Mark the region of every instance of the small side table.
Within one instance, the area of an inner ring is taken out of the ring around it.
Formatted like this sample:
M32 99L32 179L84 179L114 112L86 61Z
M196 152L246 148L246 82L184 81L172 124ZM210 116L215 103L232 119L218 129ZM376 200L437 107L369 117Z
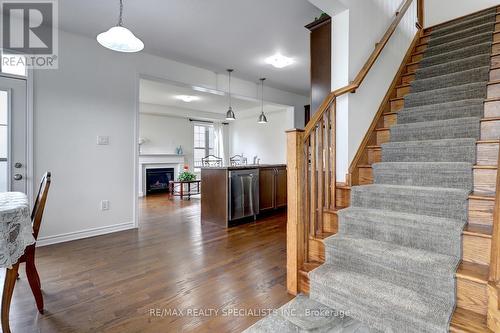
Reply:
M200 186L201 180L195 180L191 181L169 181L169 188L170 194L174 196L178 196L182 199L186 196L190 201L191 196L194 195L200 194Z

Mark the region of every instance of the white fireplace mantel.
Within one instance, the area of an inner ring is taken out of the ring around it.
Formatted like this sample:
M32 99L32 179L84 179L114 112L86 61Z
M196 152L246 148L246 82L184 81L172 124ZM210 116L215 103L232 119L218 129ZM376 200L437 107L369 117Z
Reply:
M139 157L139 197L142 197L146 191L146 169L163 168L174 168L174 178L177 179L179 174L182 170L185 163L185 155L169 154L140 154Z

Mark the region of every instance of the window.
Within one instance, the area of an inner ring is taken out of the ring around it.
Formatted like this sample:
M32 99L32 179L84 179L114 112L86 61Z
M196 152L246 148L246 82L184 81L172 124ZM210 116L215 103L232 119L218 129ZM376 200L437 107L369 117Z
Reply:
M202 165L202 158L214 154L214 129L213 125L195 124L194 127L194 171L199 172Z
M7 74L11 74L19 76L27 76L26 64L26 60L25 56L19 54L9 53L2 51L2 62L0 68L1 72Z

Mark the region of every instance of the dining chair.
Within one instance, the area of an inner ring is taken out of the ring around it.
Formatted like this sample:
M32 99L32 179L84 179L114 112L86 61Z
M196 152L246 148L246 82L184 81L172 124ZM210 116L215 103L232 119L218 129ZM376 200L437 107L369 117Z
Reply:
M4 332L10 332L9 324L9 319L10 305L15 284L18 277L19 263L26 263L26 273L29 284L34 296L38 311L43 315L43 297L41 291L41 284L35 263L35 247L39 232L51 182L51 172L46 172L42 178L32 212L31 216L33 232L35 243L26 247L24 254L20 258L17 263L10 268L6 270L2 301L1 315L2 327Z
M202 166L207 167L221 167L222 165L222 158L218 157L214 155L209 155L203 158L202 159Z
M230 158L230 165L233 166L247 165L247 158L242 155L235 155Z

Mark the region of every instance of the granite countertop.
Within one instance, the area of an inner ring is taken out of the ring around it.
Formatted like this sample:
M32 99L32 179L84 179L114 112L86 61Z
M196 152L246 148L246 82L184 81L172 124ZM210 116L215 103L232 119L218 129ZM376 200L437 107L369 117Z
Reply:
M225 170L239 170L250 169L263 168L282 167L286 167L286 164L263 164L253 165L249 164L251 165L230 166L214 167L201 167L202 171L203 169L214 170L218 169Z

